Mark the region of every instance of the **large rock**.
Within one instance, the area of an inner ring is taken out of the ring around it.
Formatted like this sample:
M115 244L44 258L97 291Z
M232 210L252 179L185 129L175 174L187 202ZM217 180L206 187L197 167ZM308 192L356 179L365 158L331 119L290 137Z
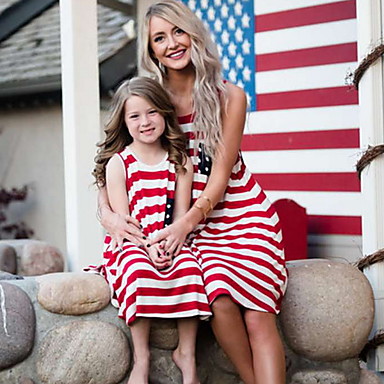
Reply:
M373 372L369 371L365 369L362 369L361 372L360 380L359 384L382 384L382 382L380 378Z
M19 379L18 384L35 384L33 380L29 378L25 377L23 377Z
M345 376L342 372L327 370L322 371L312 370L307 371L301 371L294 374L289 384L348 384L347 378Z
M178 335L177 324L176 320L172 319L154 319L151 324L150 337L150 345L154 347L168 350L172 350L176 348L178 344Z
M296 353L309 359L321 361L339 361L357 356L366 343L372 326L374 313L374 303L372 289L366 277L357 269L348 264L326 260L307 260L289 263L289 280L287 292L283 301L280 317L281 327L288 346Z
M110 291L108 285L103 277L94 274L78 273L56 273L40 276L36 279L39 283L38 301L45 309L51 312L69 315L80 315L95 312L100 310L108 305L110 300Z
M43 242L31 241L25 245L19 262L18 273L22 275L29 276L43 275L48 273L61 272L64 270L64 260L62 255L58 249Z
M151 384L182 384L182 375L180 371L175 364L172 359L172 351L167 350L163 350L156 348L151 348L151 367L150 371L149 380Z
M216 365L223 371L227 373L234 374L236 374L236 370L234 366L225 353L222 348L220 348L217 342L214 342L211 348L211 357L214 365Z
M0 245L4 244L13 247L16 252L17 258L17 273L26 276L34 276L48 273L61 272L64 270L64 258L60 251L57 248L50 245L45 242L31 239L15 239L13 240L1 240Z
M340 361L332 362L327 362L315 361L303 358L300 359L299 363L301 371L316 370L331 371L335 371L342 372L345 376L347 380L348 384L358 384L360 379L360 374L361 370L358 357L356 357Z
M0 244L0 271L8 272L14 274L16 273L17 269L17 260L16 253L13 247L10 246L6 244Z
M35 333L35 313L31 301L25 292L17 286L4 282L0 282L0 370L14 365L24 360L29 354L33 346Z
M124 378L129 368L131 356L127 338L117 326L109 323L97 321L73 321L62 326L52 329L41 342L38 355L37 370L40 379L43 384L59 383L64 384L117 384Z

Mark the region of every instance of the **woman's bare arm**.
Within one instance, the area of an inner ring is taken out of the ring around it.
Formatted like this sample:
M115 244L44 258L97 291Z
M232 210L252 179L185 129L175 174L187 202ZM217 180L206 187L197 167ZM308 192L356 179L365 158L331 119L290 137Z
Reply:
M187 213L190 208L192 187L193 177L193 166L190 158L187 158L186 165L185 163L186 172L177 175L177 180L175 192L175 198L173 215L172 220L176 221L181 218ZM167 241L164 248L171 254L177 255L180 251L185 241L185 238L188 233L184 234L186 235L179 238L175 238L172 243Z

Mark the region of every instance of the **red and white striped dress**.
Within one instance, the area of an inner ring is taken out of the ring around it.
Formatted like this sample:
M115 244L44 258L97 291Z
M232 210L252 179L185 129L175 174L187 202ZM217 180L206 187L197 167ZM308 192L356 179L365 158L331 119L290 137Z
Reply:
M87 267L84 271L100 273L106 278L111 290L112 304L119 309L118 315L125 320L128 325L132 324L137 317L164 318L182 318L195 316L208 317L211 313L203 283L202 272L198 259L200 255L184 245L178 256L174 259L171 267L160 271L156 269L144 250L130 242L125 240L122 251L110 247L111 237L107 234L104 245L103 261L101 265ZM128 147L119 154L126 167L126 184L128 196L130 214L141 222L143 233L150 238L167 225L171 223L176 181L175 165L168 160L168 155L158 165L148 165L140 161Z
M278 216L262 190L246 167L240 153L233 168L228 185L223 198L209 215L205 223L200 223L196 230L191 236L191 249L199 251L205 285L210 305L219 295L228 295L237 303L246 308L265 312L278 313L287 282L287 273L285 265L281 231ZM195 136L193 132L193 122L191 116L179 117L179 123L189 139L189 154L194 167L193 200L197 199L203 191L208 180L211 168L211 159L204 154L204 147L201 142L195 143Z

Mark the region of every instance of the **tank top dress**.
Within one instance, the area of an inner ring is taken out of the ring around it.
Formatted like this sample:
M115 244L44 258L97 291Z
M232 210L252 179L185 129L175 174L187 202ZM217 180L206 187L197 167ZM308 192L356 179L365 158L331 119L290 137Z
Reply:
M122 251L111 247L111 238L107 233L104 243L103 261L99 266L91 265L83 270L87 272L99 273L104 276L109 285L111 292L111 304L118 308L118 315L130 326L137 317L162 318L182 318L196 316L203 318L209 317L211 313L204 286L198 252L193 252L188 246L184 245L179 255L175 257L171 266L162 270L156 269L144 249L128 241L124 241ZM168 155L158 165L148 165L142 162L127 146L119 155L124 163L126 170L126 186L128 197L130 214L140 222L144 235L151 239L160 230L171 223L176 181L175 165L168 160Z
M206 220L201 222L190 236L190 246L193 251L198 253L203 272L205 287L210 305L219 295L228 295L241 306L248 309L278 314L287 283L287 272L285 264L281 230L277 214L261 188L245 165L240 152L234 166L222 200L217 204L208 216ZM188 139L188 151L194 167L193 194L192 198L194 202L202 193L209 179L212 163L210 157L205 154L203 141L197 139L194 133L192 116L179 117L179 122Z

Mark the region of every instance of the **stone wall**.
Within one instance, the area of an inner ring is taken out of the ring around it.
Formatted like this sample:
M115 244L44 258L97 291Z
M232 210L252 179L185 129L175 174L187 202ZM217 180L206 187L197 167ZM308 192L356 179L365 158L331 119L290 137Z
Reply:
M0 276L0 384L121 384L126 382L132 365L132 344L129 329L122 320L117 318L117 310L109 304L110 291L104 279L97 275L78 273L54 273L38 276L28 276L24 277L2 272ZM375 374L360 368L358 355L366 343L372 326L374 310L373 292L365 276L357 269L348 264L323 260L305 260L289 263L289 284L279 317L279 325L285 345L287 361L287 384L379 384L380 380ZM171 358L171 354L178 341L176 322L169 320L154 320L151 331L151 365L150 384L182 384L181 375ZM201 322L198 336L197 351L198 370L202 384L241 384L231 364L215 341L208 322Z

